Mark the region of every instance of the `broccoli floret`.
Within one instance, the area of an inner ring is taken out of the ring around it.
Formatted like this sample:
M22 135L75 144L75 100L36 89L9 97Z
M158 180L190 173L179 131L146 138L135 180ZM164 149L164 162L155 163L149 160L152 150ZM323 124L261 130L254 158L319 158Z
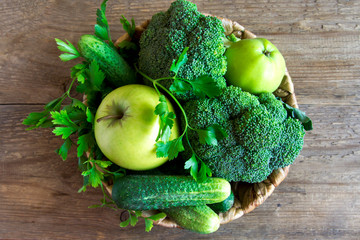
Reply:
M188 60L179 70L177 76L192 81L201 76L208 75L215 79L219 87L226 88L226 82L223 76L225 74L227 65L225 55L225 48L223 44L224 33L224 29L220 20L211 16L205 16L198 11L196 5L185 0L175 0L167 11L158 13L153 16L147 28L143 33L140 40L139 65L139 69L152 78L158 78L170 76L171 72L169 71L174 59L177 59L185 48L189 47L187 54ZM188 100L194 98L194 94L189 91L183 94L176 94L176 97L181 100ZM166 80L161 83L168 88L172 85L172 80Z
M275 122L273 117L267 110L264 105L260 105L255 107L251 108L236 121L236 134L239 135L239 142L247 149L251 150L263 148L269 148L271 149L278 145L279 143L282 130L282 124Z
M241 160L242 161L243 161L246 167L239 177L235 180L237 181L250 182L248 183L260 182L264 180L271 174L272 170L269 165L271 157L271 151L267 148L262 148L252 151L246 151L244 155Z
M222 103L223 107L225 107L225 110L228 115L232 118L236 118L238 116L242 114L248 109L252 107L256 106L260 104L258 98L254 95L253 95L248 92L242 91L241 88L237 87L230 85L232 86L228 86L218 98Z
M242 181L251 183L262 181L268 177L274 169L292 164L294 160L299 153L303 145L304 129L302 125L299 121L292 118L287 118L286 110L280 101L269 94L263 94L258 97L243 91L238 87L230 86L223 90L222 94L218 97L210 99L199 99L186 102L184 106L191 127L197 129L205 128L213 124L218 124L223 127L229 137L219 140L217 146L200 143L198 135L195 131L188 131L188 137L191 145L196 154L209 166L214 176L221 177L229 181ZM186 149L184 157L189 158L192 150Z
M206 163L212 171L213 175L222 178L226 179L229 181L239 181L241 177L246 170L247 166L245 162L241 160L239 162L239 157L244 156L245 150L241 145L237 145L232 147L223 149L218 151L218 156L211 156L210 158L206 158ZM211 149L208 154L214 152Z
M292 164L300 152L303 146L305 133L304 128L301 123L298 119L289 118L284 121L284 130L283 130L279 145L273 149L273 157L270 163L270 167L273 169L283 168L284 167Z
M264 105L270 114L272 114L274 118L277 122L282 122L286 119L287 115L287 112L283 106L282 102L275 97L272 93L261 93L258 97L260 103Z
M226 122L229 118L228 113L223 111L223 104L219 100L215 98L209 99L204 99L200 101L194 100L188 101L185 107L185 112L189 106L192 110L187 112L188 117L190 126L200 126L197 128L204 128L207 126L217 123L222 123ZM207 116L213 116L210 118Z

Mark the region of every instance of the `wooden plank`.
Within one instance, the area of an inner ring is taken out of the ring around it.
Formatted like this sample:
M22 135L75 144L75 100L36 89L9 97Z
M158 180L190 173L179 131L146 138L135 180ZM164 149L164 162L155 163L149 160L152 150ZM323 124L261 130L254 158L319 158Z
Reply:
M349 100L344 93L349 90L348 95L357 97L351 103L357 102L358 98L350 86L359 84L353 81L359 78L360 54L358 24L353 27L344 27L343 20L348 24L355 24L359 18L356 13L360 11L360 6L357 2L338 3L334 1L313 2L307 3L299 1L289 4L287 0L274 3L265 0L255 4L246 3L242 1L226 1L222 3L216 1L206 4L202 1L195 1L201 11L224 16L237 21L260 36L268 38L276 44L283 53L286 59L290 73L294 77L296 88L299 92L310 91L325 87L322 101L329 101L326 98L331 90L341 91L336 94L345 101ZM36 1L36 4L22 1L5 1L0 20L4 23L1 27L0 70L0 104L41 103L47 102L63 93L70 81L70 67L75 65L71 62L63 63L58 59L59 52L54 41L55 37L69 40L75 44L82 34L92 33L96 17L95 13L98 6L96 1L77 2L61 1ZM129 18L133 17L140 23L156 12L165 9L170 5L167 1L145 2L141 1L129 2L121 3L109 3L108 18L111 26L113 39L123 34L118 18L122 13ZM318 81L318 78L329 83L319 85L311 89L301 87L304 81ZM329 32L324 24L337 26ZM20 18L9 17L11 12ZM312 96L307 97L308 101L313 101ZM37 91L42 94L32 94ZM259 4L264 7L258 9Z
M99 202L102 192L92 189L85 193L78 194L77 190L81 187L82 178L76 168L77 162L74 151L65 163L53 152L61 144L61 140L46 129L42 129L25 132L25 127L20 124L29 112L41 110L41 106L7 106L1 105L0 110L2 114L0 120L0 129L4 136L12 134L12 138L0 138L1 167L0 184L0 214L7 217L0 218L0 236L6 238L15 238L19 237L59 239L74 238L90 238L107 239L117 235L121 239L137 238L142 235L154 238L175 237L181 238L194 237L193 233L177 229L166 229L155 225L150 235L145 235L143 220L137 226L124 229L118 227L120 213L107 209L90 209L86 207ZM212 238L237 239L268 238L290 239L313 238L321 239L334 238L349 239L359 233L360 216L358 211L360 204L358 196L360 192L360 169L358 168L360 132L360 124L356 112L357 107L331 106L327 107L312 105L305 109L312 113L315 130L307 134L304 148L296 162L292 167L288 176L267 201L253 212L231 223L221 226L219 231L211 235ZM334 112L339 112L330 119L328 115ZM202 239L202 235L195 235L195 239ZM332 135L325 135L330 131ZM346 120L341 116L347 116Z
M53 136L50 130L43 129L27 132L21 122L29 112L42 110L43 104L61 95L70 83L70 67L75 63L62 63L58 57L59 53L53 38L68 39L75 44L82 34L92 33L96 18L95 13L101 1L41 0L28 1L16 0L1 0L0 7L0 111L0 239L137 239L141 238L164 239L358 239L360 222L360 201L358 196L360 192L360 120L359 98L360 90L360 1L316 0L260 0L256 1L234 0L215 1L194 0L200 11L229 18L238 22L259 36L267 38L277 45L285 57L289 71L294 81L296 94L300 106L314 121L314 130L306 135L304 149L292 167L288 176L265 203L244 217L222 226L217 233L203 236L179 229L171 229L155 226L150 234L144 232L145 225L142 219L136 227L118 228L120 213L107 209L87 209L89 205L97 204L102 196L101 191L89 188L86 193L76 193L82 184L82 178L77 168L77 160L73 148L72 155L65 163L53 151L63 143L60 138ZM171 1L164 0L146 1L140 0L128 1L109 1L107 14L113 39L124 33L118 19L122 13L129 19L133 16L137 23L143 22L156 12L167 9Z

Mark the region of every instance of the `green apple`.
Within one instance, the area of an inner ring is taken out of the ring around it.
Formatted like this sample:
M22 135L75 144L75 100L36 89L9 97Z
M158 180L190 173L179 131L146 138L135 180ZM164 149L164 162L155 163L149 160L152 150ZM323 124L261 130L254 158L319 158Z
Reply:
M120 87L114 90L103 99L96 113L94 126L95 138L100 149L107 158L116 164L124 168L132 170L148 170L159 166L166 162L169 158L158 158L156 155L156 147L155 145L160 125L160 121L159 116L154 114L155 107L159 102L159 96L154 88L148 86L136 84L131 84ZM177 122L175 120L170 140L179 136L179 128ZM168 106L170 111L174 112L173 108L168 100Z
M229 48L226 50L225 55L227 59L227 71L225 77L229 84L241 87L244 90L253 94L257 94L265 92L274 92L279 86L284 76L286 68L285 61L282 55L276 47L269 41L263 38L256 38L252 39L245 39L231 44Z

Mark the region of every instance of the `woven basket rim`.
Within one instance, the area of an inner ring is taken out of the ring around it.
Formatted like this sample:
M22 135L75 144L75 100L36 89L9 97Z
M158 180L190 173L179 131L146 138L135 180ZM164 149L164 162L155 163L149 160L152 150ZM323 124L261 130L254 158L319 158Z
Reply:
M220 223L225 224L237 219L250 212L260 205L272 194L275 189L286 177L289 171L290 166L274 170L268 178L262 182L249 184L248 183L236 182L230 183L235 196L235 202L231 209L224 213L219 213ZM293 107L298 108L297 100L296 100L293 83L287 69L279 88L274 93L277 97L281 97L283 101ZM256 35L246 29L238 23L229 19L215 16L221 20L225 30L226 35L234 34L237 38L245 39L256 38ZM154 222L154 224L170 228L181 228L180 226L168 217L164 218ZM140 25L136 27L135 32L139 37L149 24L150 20L146 20ZM120 42L127 40L131 40L130 36L126 33L117 39L114 46L118 46ZM146 217L156 214L158 210L152 210L148 211L143 211L143 216ZM112 186L107 183L103 183L111 197L112 191ZM211 14L203 14L207 16Z

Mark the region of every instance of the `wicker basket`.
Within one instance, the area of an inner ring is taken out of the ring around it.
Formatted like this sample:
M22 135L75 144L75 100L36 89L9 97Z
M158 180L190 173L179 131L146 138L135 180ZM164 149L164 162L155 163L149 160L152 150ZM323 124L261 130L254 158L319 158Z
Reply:
M250 184L251 183L236 182L232 183L232 189L235 196L235 200L234 204L230 210L224 213L220 213L219 216L221 224L224 224L236 219L250 212L263 203L272 193L279 184L284 180L287 175L289 170L289 165L288 167L277 169L265 180L263 182ZM284 102L293 107L298 107L294 92L293 84L287 70L280 86L274 93L277 96L282 98ZM226 35L234 34L237 37L243 39L255 38L255 35L236 22L230 21L232 20L217 17L222 21ZM175 227L182 228L168 217L155 222L155 224L171 228ZM143 32L149 24L150 20L148 20L141 25L136 27L136 31L133 38L138 40ZM127 40L131 40L128 34L125 34L118 39L115 43L116 47L122 41ZM147 217L157 213L157 211L143 211L143 216ZM112 186L106 183L103 183L111 196L112 190Z

